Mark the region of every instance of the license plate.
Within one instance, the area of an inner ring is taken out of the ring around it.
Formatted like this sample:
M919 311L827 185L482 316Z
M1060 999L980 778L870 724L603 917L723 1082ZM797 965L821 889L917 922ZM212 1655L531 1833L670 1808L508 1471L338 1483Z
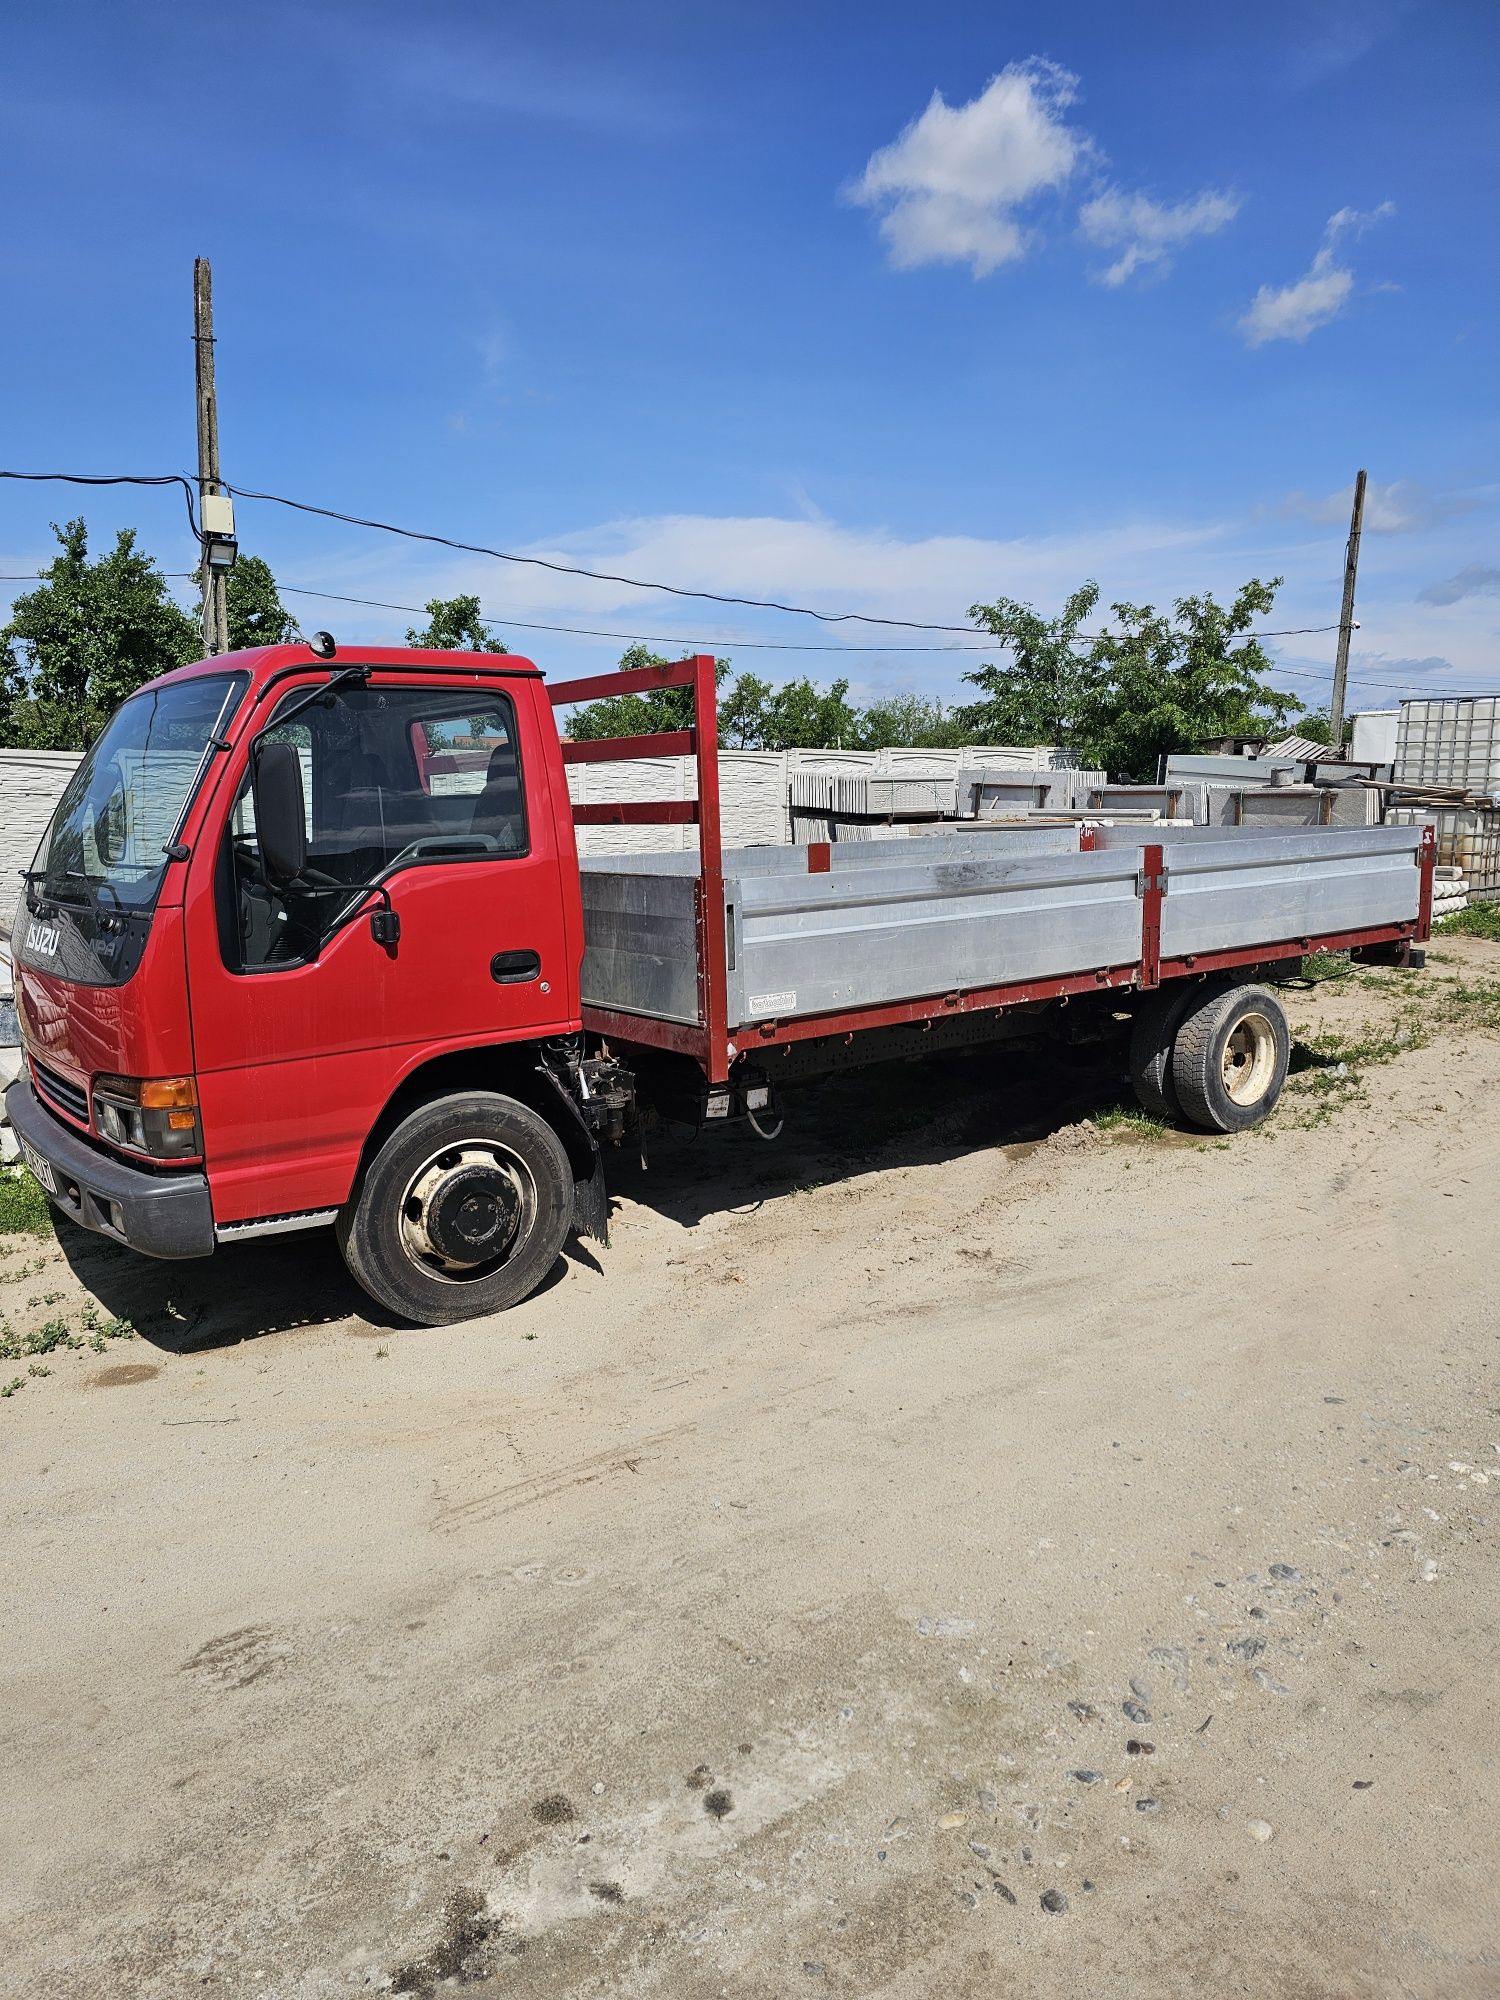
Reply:
M21 1148L26 1164L35 1177L49 1194L56 1195L57 1190L53 1168L28 1142L22 1139Z

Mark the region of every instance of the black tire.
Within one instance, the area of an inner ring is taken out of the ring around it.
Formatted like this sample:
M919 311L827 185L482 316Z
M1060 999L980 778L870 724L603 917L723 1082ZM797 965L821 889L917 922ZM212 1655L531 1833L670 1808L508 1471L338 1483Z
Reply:
M1176 1034L1172 1060L1172 1079L1184 1118L1201 1129L1214 1132L1242 1131L1262 1121L1275 1108L1287 1076L1291 1041L1289 1025L1278 997L1264 986L1241 984L1211 992L1184 1015Z
M352 1276L371 1297L401 1318L422 1325L442 1325L508 1309L528 1297L549 1273L569 1232L574 1206L573 1174L567 1154L555 1130L534 1110L498 1092L468 1091L432 1099L411 1112L382 1143L335 1224L339 1245ZM457 1242L456 1231L472 1222L477 1240Z
M1176 1121L1181 1110L1172 1076L1173 1045L1180 1021L1189 1006L1203 995L1201 987L1176 982L1148 993L1135 1015L1132 1027L1129 1058L1130 1079L1138 1101L1149 1116Z

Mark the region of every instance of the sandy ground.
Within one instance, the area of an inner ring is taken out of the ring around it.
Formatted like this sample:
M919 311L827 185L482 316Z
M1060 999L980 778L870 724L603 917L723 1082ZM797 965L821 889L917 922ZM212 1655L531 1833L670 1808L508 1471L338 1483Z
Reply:
M542 1296L502 1320L422 1334L371 1324L326 1239L244 1247L195 1267L149 1266L73 1234L59 1250L5 1241L0 1296L13 1328L83 1308L130 1316L142 1338L66 1353L1 1404L4 1690L0 1990L25 1996L322 1995L477 1986L529 1996L1380 1995L1500 1995L1499 1535L1500 1033L1446 1028L1354 1081L1318 1071L1263 1130L1226 1145L1083 1124L1120 1095L1109 1072L994 1055L839 1079L777 1148L722 1133L621 1174L612 1250L569 1262ZM1291 995L1305 1029L1433 1020L1441 980L1500 971L1500 947L1462 942L1429 974Z

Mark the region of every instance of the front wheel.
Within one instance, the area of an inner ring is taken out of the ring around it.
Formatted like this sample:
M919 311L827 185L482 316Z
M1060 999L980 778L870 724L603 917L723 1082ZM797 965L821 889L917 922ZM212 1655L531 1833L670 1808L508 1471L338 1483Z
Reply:
M1246 1129L1266 1119L1278 1100L1288 1072L1291 1036L1286 1016L1278 998L1264 986L1240 985L1207 994L1180 1022L1173 1045L1171 1077L1184 1117L1200 1129L1225 1133Z
M382 1143L335 1225L339 1244L353 1277L380 1305L418 1324L441 1325L507 1309L528 1297L550 1270L567 1236L573 1209L573 1177L566 1152L555 1130L532 1108L499 1093L472 1090L432 1099L411 1112Z

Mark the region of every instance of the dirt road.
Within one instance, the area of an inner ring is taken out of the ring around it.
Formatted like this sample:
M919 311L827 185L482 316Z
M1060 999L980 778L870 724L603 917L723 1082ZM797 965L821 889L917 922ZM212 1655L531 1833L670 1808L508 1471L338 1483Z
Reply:
M622 1177L614 1246L502 1321L422 1334L371 1325L327 1241L249 1246L189 1269L143 1265L74 1235L60 1252L7 1238L0 1279L11 1328L124 1314L142 1337L56 1352L1 1408L5 1703L0 1989L37 2000L212 1994L290 1999L469 1986L533 1996L1247 1996L1500 1995L1500 1808L1496 1637L1500 1619L1500 1015L1453 997L1500 972L1500 947L1466 941L1424 977L1355 980L1292 996L1295 1018L1352 1053L1301 1074L1270 1127L1229 1144L1154 1136L1098 1116L1119 1097L1111 1075L989 1058L839 1079L777 1148L721 1134Z

